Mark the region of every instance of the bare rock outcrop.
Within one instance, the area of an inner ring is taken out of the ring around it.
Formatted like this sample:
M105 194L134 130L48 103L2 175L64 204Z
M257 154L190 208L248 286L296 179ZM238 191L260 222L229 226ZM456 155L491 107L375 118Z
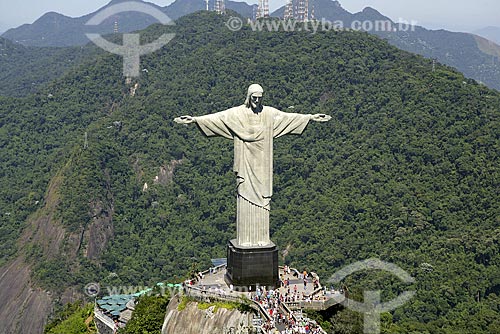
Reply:
M50 294L38 288L34 288L31 284L30 279L30 270L29 266L25 264L22 258L18 257L13 261L6 265L0 267L0 298L2 305L0 308L0 333L11 334L23 334L28 333L32 334L43 333L43 329L46 322L47 316L52 310L52 299Z
M248 313L243 313L236 309L231 309L219 308L215 311L213 307L206 309L200 309L197 302L189 302L183 310L178 310L179 303L176 297L171 299L167 309L165 319L162 329L162 334L175 334L179 333L188 334L202 334L223 333L228 332L232 329L233 333L241 332L248 332L249 323L252 315Z

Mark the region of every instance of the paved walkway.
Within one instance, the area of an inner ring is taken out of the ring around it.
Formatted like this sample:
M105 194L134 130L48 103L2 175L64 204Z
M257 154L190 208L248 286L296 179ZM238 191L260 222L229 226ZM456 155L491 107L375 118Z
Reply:
M306 280L307 283L305 288L304 285L304 281L300 273L291 270L290 274L284 272L283 268L280 268L279 272L280 278L284 281L289 281L290 292L297 292L301 297L302 295L309 296L314 292L313 280L308 273ZM281 294L284 295L288 292L288 287L284 286L278 289Z

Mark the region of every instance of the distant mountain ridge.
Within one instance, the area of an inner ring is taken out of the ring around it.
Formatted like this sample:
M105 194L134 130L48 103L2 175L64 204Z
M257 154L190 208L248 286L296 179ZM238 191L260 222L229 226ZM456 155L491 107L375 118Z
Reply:
M16 28L10 29L1 35L1 36L10 40L27 46L46 47L60 47L84 45L90 42L85 33L112 34L115 30L115 21L117 24L118 32L123 33L141 30L159 21L148 14L137 12L124 12L114 15L106 20L98 26L90 26L86 24L93 16L102 10L127 0L112 0L110 3L92 13L79 17L73 18L54 12L49 12L43 15L32 24L25 24ZM166 14L170 19L175 20L182 16L201 10L206 10L206 2L203 0L177 0L168 6L162 7L152 3L141 0L134 0L134 2L143 3ZM251 17L253 13L255 5L249 5L244 2L226 1L225 5L227 9L235 11L246 17ZM213 8L214 0L209 0L209 8Z
M495 42L495 43L500 45L500 27L494 27L490 26L474 31L474 34L478 35L491 41Z

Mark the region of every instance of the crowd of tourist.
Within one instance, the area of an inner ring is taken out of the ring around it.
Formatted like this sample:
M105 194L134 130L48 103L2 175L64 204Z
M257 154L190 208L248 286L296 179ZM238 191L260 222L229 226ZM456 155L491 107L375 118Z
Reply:
M277 288L272 288L249 286L246 290L248 298L259 304L262 310L268 316L261 318L257 321L266 334L312 334L325 333L315 321L302 317L302 313L300 310L295 313L289 308L306 307L305 303L312 303L318 301L327 301L333 293L342 293L342 291L335 291L332 286L327 292L326 287L321 286L318 275L313 272L301 271L285 266L279 276L279 283ZM235 289L232 284L225 288L220 283L207 285L205 284L200 284L204 277L203 273L199 273L183 283L186 288L192 287L204 294L216 294L222 297L227 296L233 296L235 292L244 292L238 287ZM213 274L212 269L207 274Z
M305 319L294 317L293 311L287 314L287 312L283 312L283 302L285 302L285 296L277 290L268 290L258 287L253 296L253 300L260 304L269 316L270 319L265 322L262 327L266 333L271 334L279 333L282 334L312 334L321 333L321 329L315 322Z

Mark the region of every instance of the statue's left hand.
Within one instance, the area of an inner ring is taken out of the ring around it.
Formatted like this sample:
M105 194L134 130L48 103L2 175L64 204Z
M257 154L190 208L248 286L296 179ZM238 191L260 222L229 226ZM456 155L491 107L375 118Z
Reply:
M330 115L322 114L314 114L313 116L312 114L311 120L318 122L325 122L330 120L331 118L331 116Z
M174 120L176 123L185 124L189 124L195 122L195 119L191 116L182 116L174 119Z

